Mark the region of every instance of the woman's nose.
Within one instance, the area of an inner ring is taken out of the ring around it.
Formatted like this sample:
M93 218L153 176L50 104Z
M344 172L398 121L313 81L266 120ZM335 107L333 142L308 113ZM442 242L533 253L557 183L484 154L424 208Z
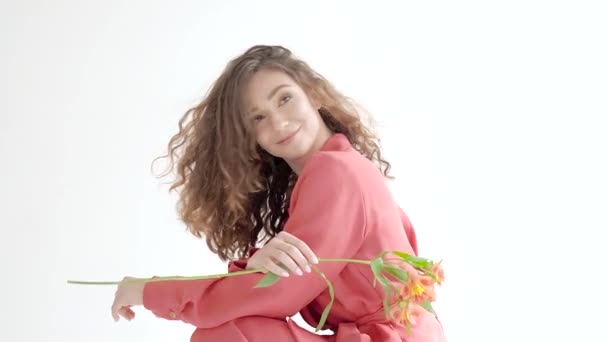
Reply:
M281 130L285 129L288 125L289 124L287 119L283 116L278 114L275 114L271 115L272 124L273 128L280 131Z

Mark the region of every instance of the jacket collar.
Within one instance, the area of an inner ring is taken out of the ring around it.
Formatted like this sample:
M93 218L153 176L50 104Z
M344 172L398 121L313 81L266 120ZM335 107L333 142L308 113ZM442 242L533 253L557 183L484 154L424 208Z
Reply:
M344 134L340 133L334 133L320 148L321 151L344 151L349 150L352 146L348 139Z

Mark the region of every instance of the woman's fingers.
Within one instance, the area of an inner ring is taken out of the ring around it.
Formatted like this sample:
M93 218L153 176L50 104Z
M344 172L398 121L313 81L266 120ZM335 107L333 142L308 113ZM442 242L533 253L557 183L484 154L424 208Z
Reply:
M310 272L310 269L308 265L308 262L304 256L297 247L287 242L283 242L276 247L282 252L280 261L293 272L301 275L305 272Z
M119 319L119 308L118 308L113 305L111 309L111 312L113 320L117 322Z
M271 272L283 277L288 277L290 272L295 274L302 275L306 272L311 272L310 264L318 264L318 259L308 245L301 240L290 234L285 232L281 232L251 258L247 265L247 269L256 268L260 268L268 272Z
M263 266L266 270L280 276L287 277L289 276L289 273L272 260L268 259Z
M299 275L303 275L303 270L297 265L299 264L298 260L293 257L293 256L282 249L278 251L278 252L274 257L274 259L280 263L290 271L294 273ZM281 247L284 248L286 247Z
M131 320L135 317L135 314L133 310L129 307L121 307L118 312L120 316L130 321Z
M119 284L116 291L114 296L114 300L112 304L111 309L112 316L115 321L119 321L120 317L122 317L130 321L136 316L130 305L126 302L125 293L124 282L135 279L131 277L123 277L123 283Z
M283 231L283 232L279 233L282 235L282 239L286 242L296 247L306 260L306 264L318 264L318 259L314 253L307 244L293 235Z
M121 306L121 305L119 302L119 290L117 290L115 294L115 298L113 304L112 302L111 310L112 318L115 320L113 321L118 321L119 319L120 314L119 313Z

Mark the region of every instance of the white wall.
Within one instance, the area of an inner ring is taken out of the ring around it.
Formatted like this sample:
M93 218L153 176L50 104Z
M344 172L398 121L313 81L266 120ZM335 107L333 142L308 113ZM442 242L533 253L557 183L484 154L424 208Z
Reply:
M134 321L115 323L109 313L115 287L66 285L66 280L117 280L125 276L213 274L226 268L176 220L174 196L150 173L150 162L163 151L183 112L198 100L230 57L257 43L285 44L303 57L348 94L365 104L380 122L384 145L398 178L393 190L416 226L423 256L444 260L448 277L437 305L450 341L537 341L588 335L587 341L607 340L599 336L606 300L600 260L606 260L603 240L594 235L607 228L606 129L608 83L605 8L589 2L539 1L490 2L486 1L379 2L311 1L64 1L3 1L0 6L0 202L2 289L0 341L188 341L192 328L184 324L160 320L140 309Z

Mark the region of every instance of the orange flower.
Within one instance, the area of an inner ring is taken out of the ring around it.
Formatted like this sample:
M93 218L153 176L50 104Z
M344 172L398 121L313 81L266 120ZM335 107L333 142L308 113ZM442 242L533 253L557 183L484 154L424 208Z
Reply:
M433 301L436 299L434 286L435 282L431 276L422 275L416 270L412 268L409 272L408 280L401 287L399 295L401 300L411 300L415 303L420 303L424 301Z
M412 325L416 323L416 320L424 310L423 308L415 303L408 301L400 301L398 306L393 308L391 315L393 320L406 326Z
M431 273L432 272L438 285L440 285L444 282L445 278L443 267L441 265L441 260L440 262L433 265L432 269Z
M414 300L417 304L424 301L434 302L436 298L435 289L435 282L433 278L429 276L422 276L420 278L419 287L420 285L423 289L420 294L415 297Z

